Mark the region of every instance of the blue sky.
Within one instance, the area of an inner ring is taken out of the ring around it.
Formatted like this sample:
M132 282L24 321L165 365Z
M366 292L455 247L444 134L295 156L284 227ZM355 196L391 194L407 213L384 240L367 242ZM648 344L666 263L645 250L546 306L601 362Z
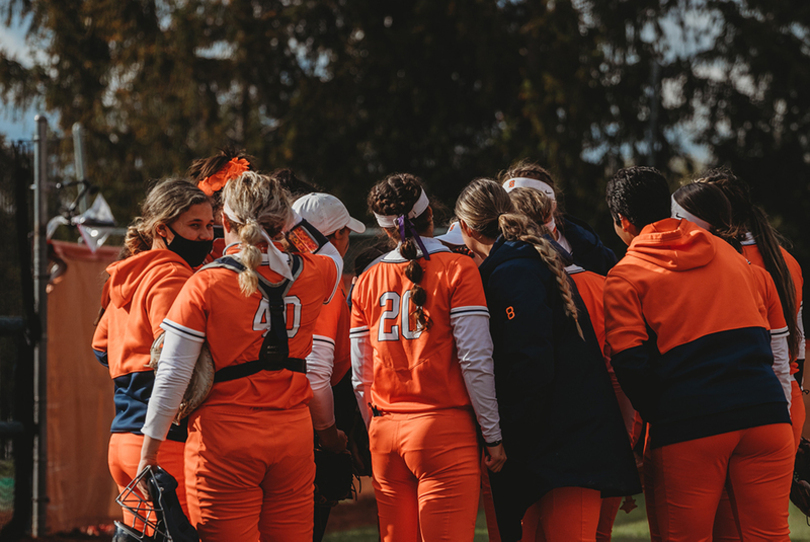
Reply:
M32 139L35 129L35 123L34 119L38 111L35 106L23 111L3 103L0 106L0 133L10 140L27 139ZM25 64L30 64L33 54L30 48L25 44L25 32L28 25L17 20L10 29L4 25L0 25L0 49L11 58ZM52 118L50 124L54 124Z

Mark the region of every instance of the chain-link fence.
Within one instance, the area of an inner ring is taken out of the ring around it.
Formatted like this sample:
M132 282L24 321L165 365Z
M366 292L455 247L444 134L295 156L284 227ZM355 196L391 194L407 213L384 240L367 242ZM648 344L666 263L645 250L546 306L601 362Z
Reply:
M33 289L31 267L31 192L30 188L33 178L33 147L27 142L0 146L0 283L2 287L0 298L0 530L0 539L11 539L25 531L30 523L31 495L31 474L33 426L31 398L33 371L33 364L30 344L34 334L28 324L33 321Z

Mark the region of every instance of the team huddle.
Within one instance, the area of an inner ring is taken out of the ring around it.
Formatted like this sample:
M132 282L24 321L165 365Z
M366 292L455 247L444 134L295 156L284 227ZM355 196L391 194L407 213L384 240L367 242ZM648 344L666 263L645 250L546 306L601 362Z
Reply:
M762 209L752 205L746 185L727 170L712 170L670 194L665 178L652 167L621 168L607 183L606 198L616 233L629 247L620 262L587 224L561 212L554 178L535 162L519 161L494 179L475 179L459 194L448 233L434 238L434 207L419 177L404 173L388 175L371 189L367 205L385 236L357 255L352 272L343 268L351 233L366 231L335 196L316 191L287 170L258 174L249 156L229 149L193 163L186 178L160 181L147 194L140 216L129 227L120 259L109 266L92 350L113 378L116 410L109 446L109 468L118 489L156 497L142 477L157 471L177 481L169 526L205 541L320 541L331 509L315 498L316 454L348 455L349 433L366 432L381 541L391 542L473 541L479 503L483 497L490 541L608 541L623 498L643 492L653 541L737 540L789 541L788 508L794 461L805 419L801 384L805 347L801 310L802 274L796 260L782 248ZM127 506L114 541L135 540L156 528ZM342 277L352 275L347 294Z

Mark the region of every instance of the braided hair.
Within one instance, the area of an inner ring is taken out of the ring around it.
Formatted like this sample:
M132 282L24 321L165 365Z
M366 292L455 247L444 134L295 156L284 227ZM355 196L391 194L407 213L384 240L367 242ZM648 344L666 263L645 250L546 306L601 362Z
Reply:
M261 263L261 252L257 246L266 241L262 233L262 229L272 239L276 238L283 230L291 215L292 210L288 194L275 179L252 172L246 172L238 177L228 182L223 191L222 200L234 214L233 220L226 218L239 235L241 246L240 259L246 270L239 273L240 289L245 296L250 296L258 290L258 276L256 270Z
M795 359L799 349L799 335L797 316L798 311L795 285L780 247L780 236L770 224L764 210L752 203L748 186L734 175L730 169L719 168L710 170L701 175L695 182L715 185L721 189L731 203L732 213L732 225L741 232L740 238L750 231L762 256L765 268L774 279L790 334L788 340L791 359Z
M368 204L371 211L379 215L398 216L407 215L420 197L423 189L420 179L413 175L405 173L396 173L388 176L373 187L368 197ZM418 261L417 242L410 229L405 227L405 237L400 248L400 252L409 262L405 270L405 277L412 282L414 286L410 289L412 310L409 316L414 318L418 330L428 330L432 324L431 319L424 309L427 298L427 292L420 284L423 278L424 271ZM410 219L417 233L428 232L432 224L432 214L427 209L418 216ZM391 236L398 235L396 228L384 228Z
M494 239L501 235L508 241L519 240L533 245L542 260L555 277L566 315L573 319L580 337L584 338L578 319L578 313L574 300L569 278L556 251L550 243L543 238L537 224L525 216L517 213L509 195L498 182L487 179L477 179L465 188L457 200L455 210L456 214L471 229L490 239Z

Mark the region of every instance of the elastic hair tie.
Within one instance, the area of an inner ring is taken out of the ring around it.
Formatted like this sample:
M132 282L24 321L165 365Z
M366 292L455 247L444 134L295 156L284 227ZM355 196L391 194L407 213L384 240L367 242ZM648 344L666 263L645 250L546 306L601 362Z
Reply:
M395 220L396 224L398 228L401 242L405 243L406 237L406 225L411 234L414 238L425 259L430 261L430 257L421 238L418 234L414 225L410 219L404 215L400 215Z

